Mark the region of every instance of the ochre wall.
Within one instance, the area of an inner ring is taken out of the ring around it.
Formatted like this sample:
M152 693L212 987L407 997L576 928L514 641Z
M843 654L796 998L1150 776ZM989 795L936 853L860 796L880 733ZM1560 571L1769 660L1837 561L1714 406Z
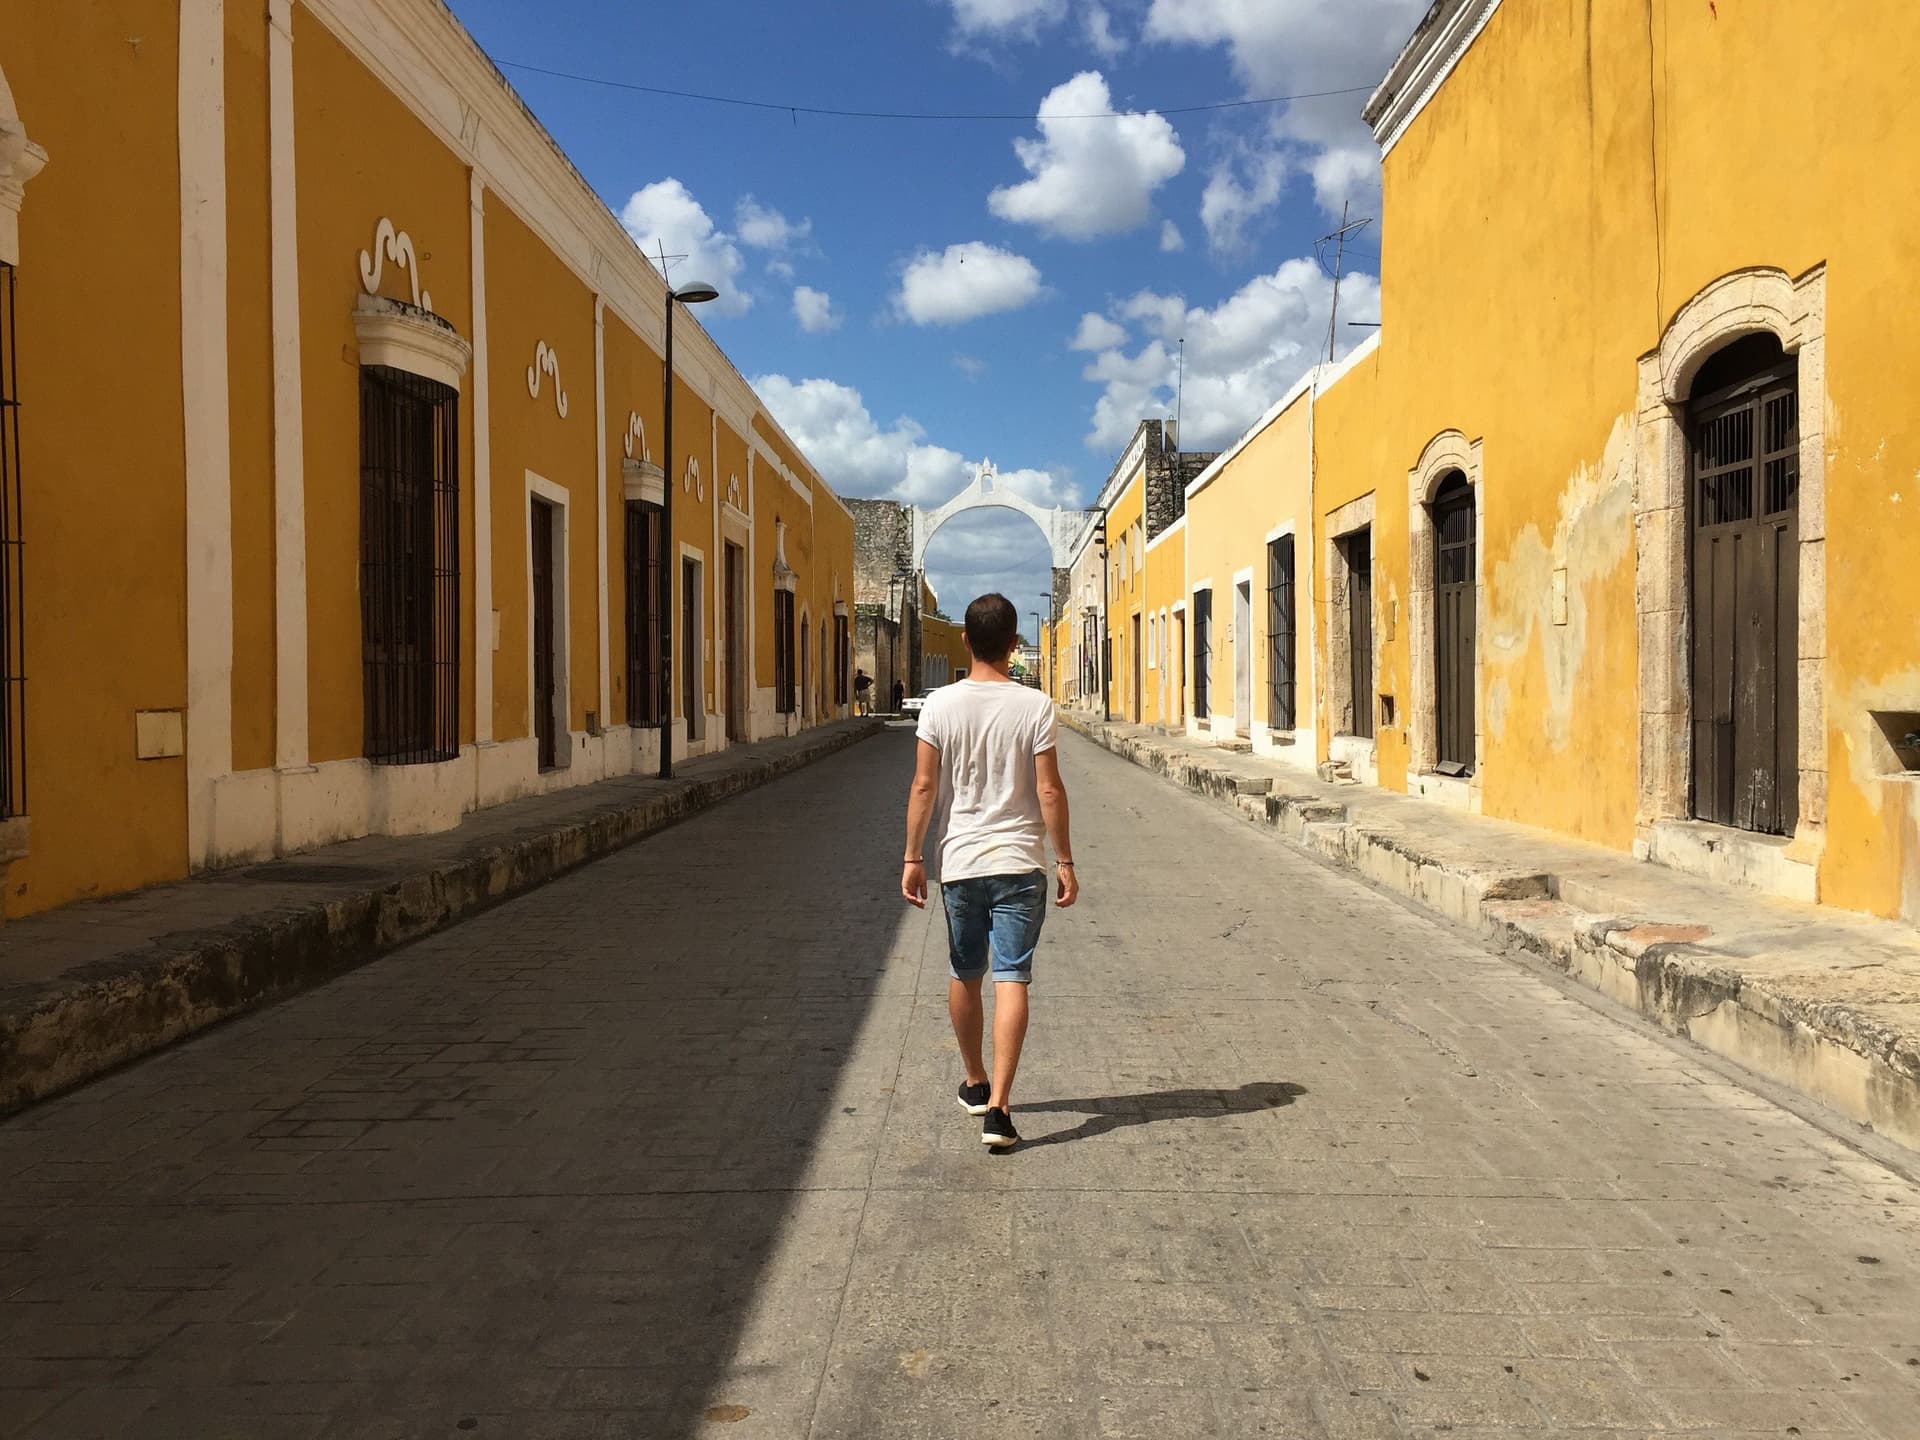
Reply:
M187 865L185 759L136 760L135 711L185 708L185 507L181 372L178 6L156 0L125 0L117 5L11 4L4 19L7 76L26 133L50 155L45 169L27 185L21 213L16 326L25 580L24 653L29 855L11 870L5 910L14 915L180 876Z
M614 311L604 313L603 345L607 423L605 440L608 481L608 612L611 709L606 724L626 724L629 712L626 669L628 584L626 575L624 466L629 417L637 412L644 428L644 440L634 440L634 459L660 459L663 396L661 359Z
M468 179L466 168L304 8L295 5L293 45L307 565L310 758L316 763L360 757L364 752L360 595L360 361L352 314L362 287L358 257L371 249L382 216L411 236L433 310L465 337L473 337ZM472 606L473 388L470 369L460 388L462 741L471 740L473 624ZM380 293L409 303L414 295L407 273L388 261L382 266ZM495 490L502 488L502 457L497 447L492 461ZM493 404L510 398L496 369ZM513 668L496 662L496 693ZM489 270L504 262L492 253L489 233ZM496 559L496 596L502 582Z
M1480 637L1484 808L1624 849L1633 839L1637 794L1640 668L1636 627L1632 431L1639 356L1656 349L1675 314L1714 280L1746 267L1775 267L1793 277L1826 263L1826 543L1829 832L1820 878L1824 900L1882 913L1920 915L1920 842L1911 784L1875 778L1871 709L1920 709L1920 672L1909 627L1884 621L1920 609L1919 425L1909 379L1920 367L1920 333L1894 322L1913 293L1920 197L1884 177L1907 172L1920 140L1920 113L1905 62L1920 49L1920 10L1895 0L1864 0L1840 26L1815 0L1769 6L1654 3L1651 26L1643 0L1595 0L1587 5L1504 5L1385 162L1383 347L1324 397L1317 418L1319 513L1376 490L1375 591L1382 688L1399 696L1402 725L1379 735L1381 783L1405 784L1407 474L1432 436L1449 428L1483 441L1485 627ZM1569 623L1552 623L1548 588L1554 568L1568 570Z
M498 195L486 198L487 299L490 394L494 606L501 614L500 644L494 667L495 736L502 740L530 735L529 472L567 491L568 626L569 728L584 730L587 710L598 707L597 572L595 517L597 512L593 300L590 292ZM564 418L556 410L554 377L541 373L537 396L529 393L527 374L542 340L558 355L558 384L568 400ZM676 421L691 411L676 409Z

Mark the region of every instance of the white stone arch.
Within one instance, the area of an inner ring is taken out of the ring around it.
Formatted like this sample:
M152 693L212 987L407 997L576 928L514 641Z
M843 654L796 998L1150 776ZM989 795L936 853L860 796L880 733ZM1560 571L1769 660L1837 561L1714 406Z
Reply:
M1484 737L1485 704L1480 692L1480 656L1476 648L1473 682L1475 689L1474 768L1469 777L1444 783L1432 774L1437 763L1436 583L1431 504L1441 484L1454 472L1463 474L1474 495L1475 553L1474 595L1476 636L1484 637L1488 629L1484 539L1485 495L1482 483L1482 441L1468 439L1457 428L1439 432L1428 443L1409 475L1408 503L1410 582L1408 613L1412 700L1408 717L1410 779L1427 776L1439 793L1453 787L1455 797L1477 810L1485 760Z
M1817 889L1815 868L1824 843L1827 796L1826 719L1825 446L1825 264L1795 278L1777 267L1753 267L1732 272L1710 283L1676 312L1657 348L1640 359L1635 426L1636 600L1641 677L1640 758L1635 847L1644 854L1658 852L1657 825L1691 818L1691 609L1689 591L1686 406L1694 378L1707 359L1730 343L1752 333L1771 333L1797 362L1800 435L1798 625L1798 822L1795 835L1767 887L1812 900Z
M1091 512L1037 506L1001 483L990 460L978 468L974 480L968 487L932 511L917 505L912 507L913 525L912 569L916 574L924 570L927 548L936 531L957 515L973 510L998 508L1014 511L1031 520L1048 540L1055 571L1070 568L1075 547L1094 518Z
M31 140L20 118L4 71L0 69L0 263L18 266L19 262L18 220L25 186L44 166L48 158L46 150Z

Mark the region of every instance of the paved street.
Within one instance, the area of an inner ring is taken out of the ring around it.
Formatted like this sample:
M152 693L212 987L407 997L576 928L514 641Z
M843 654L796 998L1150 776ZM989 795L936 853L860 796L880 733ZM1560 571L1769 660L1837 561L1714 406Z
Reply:
M900 906L894 891L911 739L897 730L715 810L488 915L0 1125L0 1435L34 1437L480 1437L1291 1436L1920 1436L1920 1189L1693 1059L1076 738L1062 738L1086 898L1048 922L1016 1115L1028 1144L995 1158L954 1104L942 926Z

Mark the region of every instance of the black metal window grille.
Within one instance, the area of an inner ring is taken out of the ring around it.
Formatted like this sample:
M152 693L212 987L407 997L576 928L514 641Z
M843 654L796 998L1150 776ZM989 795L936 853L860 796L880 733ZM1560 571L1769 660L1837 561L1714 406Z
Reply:
M639 500L625 502L626 659L627 717L630 726L658 726L664 687L661 662L661 619L659 602L662 556L662 508Z
M1193 689L1193 715L1196 720L1210 719L1211 640L1211 612L1212 592L1208 590L1194 591L1192 606Z
M423 377L390 367L366 366L361 369L361 589L365 755L375 763L406 764L442 761L457 757L459 705L459 497L457 391Z
M0 261L0 819L26 814L23 545L21 472L19 438L18 358L15 325L15 268Z
M835 621L835 705L845 705L849 702L850 668L850 634L848 617L836 614Z
M1270 542L1268 548L1269 570L1270 711L1269 725L1273 730L1290 731L1296 727L1296 570L1295 537L1289 534Z
M775 669L776 706L778 713L789 714L796 710L795 621L795 606L793 592L776 589L774 595Z

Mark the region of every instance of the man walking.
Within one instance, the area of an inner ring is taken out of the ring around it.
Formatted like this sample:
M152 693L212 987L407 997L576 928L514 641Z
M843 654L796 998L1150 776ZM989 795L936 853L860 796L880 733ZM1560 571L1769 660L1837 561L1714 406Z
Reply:
M1013 681L1009 668L1019 620L1013 603L998 593L974 599L965 613L964 635L972 666L963 681L937 689L927 699L919 721L916 771L909 797L902 894L923 909L929 895L923 848L937 807L940 816L939 865L950 947L949 1011L965 1070L958 1101L969 1115L984 1116L982 1142L997 1151L1010 1148L1020 1140L1010 1116L1011 1092L1028 1024L1028 986L1047 903L1046 844L1050 838L1055 855L1057 905L1074 904L1079 889L1071 852L1067 793L1058 772L1053 704L1044 694ZM990 1081L984 1064L982 986L990 965L995 984L994 1063Z

